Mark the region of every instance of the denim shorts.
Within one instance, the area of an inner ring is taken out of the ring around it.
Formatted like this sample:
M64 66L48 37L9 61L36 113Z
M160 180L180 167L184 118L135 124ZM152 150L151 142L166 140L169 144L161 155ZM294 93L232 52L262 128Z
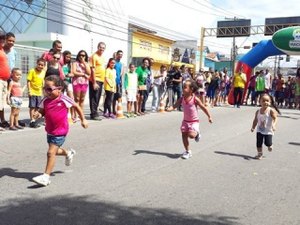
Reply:
M55 136L47 134L47 143L49 144L53 144L59 147L60 147L64 144L66 136Z
M22 104L22 98L20 97L12 97L14 96L10 97L11 102L10 106L15 108L20 109Z

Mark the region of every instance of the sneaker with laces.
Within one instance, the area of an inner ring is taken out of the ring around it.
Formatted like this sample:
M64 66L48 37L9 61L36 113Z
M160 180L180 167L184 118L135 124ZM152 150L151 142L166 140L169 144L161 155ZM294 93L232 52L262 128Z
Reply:
M198 132L195 138L195 141L198 142L199 142L199 141L201 137L200 133Z
M66 166L70 166L72 164L73 158L76 153L77 152L73 149L70 149L68 152L68 153L65 159L65 164Z
M32 180L36 183L40 185L45 186L49 185L51 183L50 178L50 176L49 175L44 173L44 174L34 177Z
M192 155L191 151L187 151L189 152L185 151L182 155L183 160L184 159L188 159L192 157Z

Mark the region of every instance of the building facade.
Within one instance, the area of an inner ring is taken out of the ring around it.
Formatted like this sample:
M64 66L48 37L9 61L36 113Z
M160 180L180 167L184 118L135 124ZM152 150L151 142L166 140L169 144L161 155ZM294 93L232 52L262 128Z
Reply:
M153 62L152 69L154 71L158 71L161 65L170 66L171 62L171 53L172 45L174 41L163 37L157 36L154 31L130 24L129 25L129 30L131 31L130 40L131 46L128 54L132 56L128 59L137 66L142 65L142 59L146 57L151 58Z
M15 33L18 44L40 48L50 49L53 41L59 39L63 44L63 50L70 50L74 55L83 48L90 54L97 50L97 44L101 41L105 42L107 46L105 53L106 58L112 57L113 53L120 49L124 51L125 61L127 60L126 54L128 46L128 17L122 9L122 1L110 0L108 5L104 5L101 1L93 0L18 0L11 1L9 0L2 0L0 4L1 9L0 24L1 28L5 31Z

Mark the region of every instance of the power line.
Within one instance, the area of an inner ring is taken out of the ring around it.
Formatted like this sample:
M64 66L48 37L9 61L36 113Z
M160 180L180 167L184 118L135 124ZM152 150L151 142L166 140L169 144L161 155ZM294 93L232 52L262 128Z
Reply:
M222 8L219 6L218 6L211 2L207 0L203 0L209 3L210 3L210 5L215 7L215 8L219 10L217 11L223 10L221 11L227 12L232 15L235 16L237 16L241 18L245 18L245 17L238 14L236 14L232 12ZM194 1L200 3L196 0L194 0Z
M147 23L153 27L158 28L158 27L162 29L158 33L165 34L165 36L172 36L176 38L174 39L186 39L186 37L193 39L195 39L195 37L192 37L173 30L171 30L165 27L159 26L160 25L150 23L139 18L137 18L131 17L134 18L136 20L143 21L143 26ZM101 10L109 17L115 19L115 13L111 8L109 9L105 8L102 4L102 2L101 1L101 5L97 4L93 4L94 7L97 8L97 12L98 11L103 8L104 10L105 11ZM69 4L74 5L80 6L83 7L87 7L84 4L76 2L74 3L72 2ZM125 20L129 19L127 17L121 16L120 17L121 19ZM51 3L51 0L47 0L50 1ZM151 26L150 29L152 29ZM69 6L68 8L70 9ZM66 2L68 2L67 0ZM101 15L100 13L99 15ZM121 21L120 19L119 21ZM148 26L147 28L149 28Z
M81 27L77 26L64 22L58 20L52 19L47 18L47 17L36 14L24 10L18 9L13 8L15 7L8 6L0 3L0 6L14 10L16 10L23 13L37 17L43 19L50 21L55 22L59 24L63 24L71 27L76 28L80 30L85 30ZM118 40L123 41L129 43L136 44L140 45L140 43L134 42L127 39L120 38L98 32L94 31L91 31L91 33L97 34L103 36ZM151 46L151 49L160 49L159 47L155 47Z
M170 0L173 2L179 5L194 11L199 12L210 15L212 15L220 17L224 17L224 15L214 13L201 10L197 9L187 5L183 4L182 3L175 0Z
M144 21L140 19L135 18L135 20L138 20L143 21L144 25L146 23L150 24L154 27L159 27L161 28L160 33L164 34L167 36L171 36L180 39L186 39L186 37L191 38L185 34L182 34L178 32L174 32L174 31L158 25L152 24L146 21ZM128 29L118 25L116 23L112 23L99 18L94 16L91 16L91 18L102 22L115 27L121 28L122 30L106 26L106 25L101 24L97 23L92 24L97 25L105 28L109 30L113 30L121 33L126 34ZM60 15L64 15L74 19L79 20L82 22L91 23L91 21L84 19L79 18L75 16L71 15L67 13L60 13ZM64 5L63 7L62 2L59 6L69 10L73 12L79 13L81 15L84 13L82 12L74 9ZM55 13L57 13L57 11L48 7L43 7L44 8ZM111 18L116 19L116 16L112 17L105 11L104 10L105 15ZM58 3L50 0L47 1L54 4ZM33 3L31 4L35 6L42 8L42 7L38 5ZM85 7L87 6L85 5L79 4L80 6ZM102 14L98 14L101 16L102 18ZM193 40L196 37L192 37Z

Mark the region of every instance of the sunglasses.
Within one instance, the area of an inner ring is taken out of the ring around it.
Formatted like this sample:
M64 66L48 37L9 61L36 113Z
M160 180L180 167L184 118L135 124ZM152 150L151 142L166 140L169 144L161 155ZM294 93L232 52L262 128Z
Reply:
M86 55L82 54L78 55L81 57L86 57Z
M59 87L48 87L46 88L47 87L42 88L46 91L44 92L51 93L55 90L57 90L61 88Z
M53 59L58 60L61 58L59 57L53 57Z

